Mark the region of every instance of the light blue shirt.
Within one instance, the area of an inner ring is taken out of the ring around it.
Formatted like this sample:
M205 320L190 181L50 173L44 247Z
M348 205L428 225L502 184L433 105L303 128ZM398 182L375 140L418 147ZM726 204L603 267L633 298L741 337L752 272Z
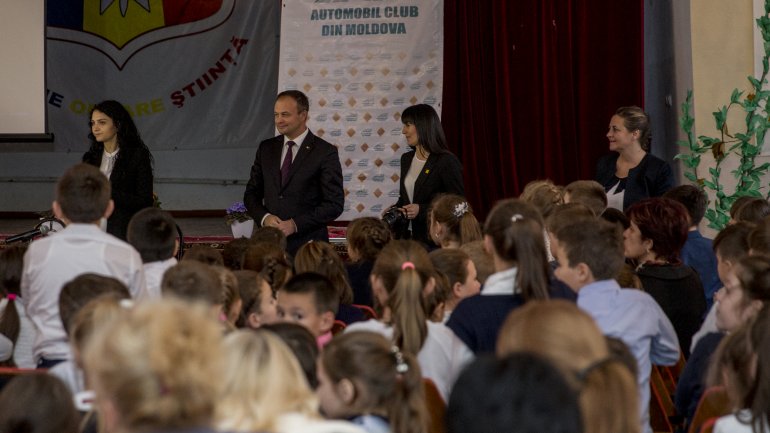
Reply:
M622 289L615 280L602 280L584 286L578 291L577 305L593 317L599 327L605 335L621 339L630 349L637 361L639 374L637 379L639 387L642 425L645 432L652 432L649 422L648 408L650 397L650 387L649 383L652 365L674 365L680 356L678 339L673 326L656 301L647 293L634 289Z

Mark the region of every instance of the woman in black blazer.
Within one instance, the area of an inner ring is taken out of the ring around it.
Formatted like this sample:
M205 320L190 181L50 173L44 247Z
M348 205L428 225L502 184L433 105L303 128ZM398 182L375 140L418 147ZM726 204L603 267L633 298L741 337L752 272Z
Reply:
M140 210L153 205L153 158L148 148L144 143L128 111L118 101L108 100L95 105L90 114L90 134L91 146L83 156L83 162L96 166L110 179L114 210L107 223L107 232L125 240L128 224L132 216Z
M436 111L429 105L419 104L407 108L402 114L403 132L408 145L413 149L401 156L400 196L395 206L400 209L409 220L411 233L404 237L409 237L426 245L434 245L429 236L427 216L430 204L438 194L449 193L464 196L464 188L461 162L447 148L445 135Z

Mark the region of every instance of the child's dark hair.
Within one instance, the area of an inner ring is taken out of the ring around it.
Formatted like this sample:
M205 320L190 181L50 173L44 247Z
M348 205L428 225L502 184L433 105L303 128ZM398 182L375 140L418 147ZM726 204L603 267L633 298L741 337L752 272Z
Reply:
M564 226L555 234L560 246L564 249L570 266L574 267L580 263L585 263L591 271L595 281L613 279L617 277L625 261L623 253L624 251L622 234L616 225L595 217L589 220L579 220L572 224Z
M597 216L603 213L607 206L607 197L603 186L594 180L579 180L569 183L565 188L565 195L569 193L569 203L579 203L584 205L590 209Z
M548 298L549 271L544 243L543 224L540 214L532 205L516 199L507 199L497 203L491 211L486 220L484 229L485 235L490 236L496 254L500 259L517 267L516 285L525 299L544 299Z
M426 309L423 293L425 287L435 271L426 251L421 245L414 241L408 240L393 240L385 247L373 266L371 274L376 277L380 278L388 294L388 298L385 306L390 309L394 343L401 349L410 353L418 354L423 345L427 336Z
M345 379L350 381L355 388L354 399L350 404L352 410L364 414L381 407L386 408L391 431L402 433L422 433L427 431L428 417L420 367L414 355L394 348L390 342L379 334L361 331L345 333L336 337L326 346L321 354L321 364L330 381L336 384Z
M222 252L222 255L224 266L234 271L243 269L243 262L245 254L248 249L252 244L250 240L243 238L236 238L224 245Z
M496 433L505 431L583 433L583 423L577 394L559 369L546 359L531 352L515 352L500 358L487 355L478 358L468 365L460 375L450 396L447 409L448 420L447 433Z
M750 201L754 200L757 197L747 196L740 196L735 199L732 204L729 211L730 216L734 221L738 221L737 216L738 210L744 205Z
M0 432L60 433L77 433L79 429L79 415L74 405L72 395L64 383L55 376L43 373L30 373L17 376L6 385L0 393Z
M311 241L301 246L296 253L294 260L294 265L296 273L311 272L315 272L325 276L330 280L337 291L339 298L339 303L345 305L350 305L353 301L353 292L348 280L348 275L346 269L342 260L332 245L326 242L320 241Z
M168 213L158 208L150 207L141 210L134 215L128 225L127 240L140 254L143 262L146 263L166 260L172 258L175 250L177 237L176 224L172 216Z
M750 222L741 221L726 227L717 234L712 243L712 247L714 251L721 259L736 262L741 258L749 254L750 247L749 240L756 226Z
M756 223L758 223L766 217L770 215L770 204L768 204L767 200L763 198L753 198L746 201L737 208L733 219L737 221L746 221Z
M111 196L111 189L109 181L96 167L85 163L79 163L68 169L58 181L56 191L56 201L65 217L74 223L94 223L103 217L108 207Z
M210 265L194 260L183 261L167 269L163 276L161 283L161 292L163 297L172 296L189 302L203 302L210 305L224 304L222 286L218 273Z
M672 199L684 205L690 218L690 225L695 227L699 225L705 213L708 203L708 196L702 188L692 185L680 185L664 193L663 197Z
M355 218L349 225L347 229L347 239L348 247L354 249L359 256L359 260L374 262L384 246L391 240L392 236L390 230L382 220L372 217Z
M752 254L762 254L770 256L770 218L765 218L757 224L748 236L748 250L750 250ZM732 225L737 225L737 223Z
M261 288L262 282L266 282L258 272L251 270L239 270L233 272L237 279L240 296L242 302L241 313L236 323L237 328L243 328L247 327L247 320L249 315L253 313L257 314L261 313L260 308L262 300L262 293Z
M221 286L221 297L223 305L223 311L228 320L237 320L237 316L236 318L230 316L233 305L242 300L241 299L239 286L239 282L233 271L223 266L213 266L212 268L217 272Z
M619 226L623 230L627 230L630 226L630 222L626 214L619 210L614 208L609 207L599 216L603 219Z
M543 220L547 218L554 209L563 204L563 192L561 188L549 180L535 180L526 184L518 199L533 206L538 212Z
M469 258L473 261L477 271L477 280L483 285L488 277L494 273L494 264L492 255L487 252L484 246L484 241L476 241L461 245L460 249L468 254Z
M331 312L336 315L339 308L339 300L337 290L328 278L320 274L313 272L304 272L293 276L280 290L289 294L312 294L315 307L318 314L327 312Z
M429 320L434 322L443 323L446 304L451 295L451 286L449 280L446 275L436 270L433 275L435 282L433 289L429 291L425 291L423 295L423 304L425 313Z
M243 269L248 270L253 270L260 273L265 279L271 287L274 293L283 285L292 272L292 266L287 259L285 251L275 244L266 242L258 242L249 247L244 256Z
M471 260L467 253L459 249L452 249L444 248L432 251L429 255L431 261L435 269L442 274L446 276L450 288L450 292L455 283L459 283L464 284L468 276L468 262Z
M585 204L576 202L571 202L557 207L549 216L545 221L546 229L550 232L554 234L559 231L562 227L569 225L579 220L583 220L588 219L593 220L596 214Z
M220 266L224 266L224 261L220 251L208 245L199 244L193 246L185 252L182 258L182 261L197 261L209 265Z
M474 214L470 205L465 198L458 195L450 194L442 194L435 198L432 203L430 209L430 214L433 221L444 225L447 230L444 240L455 241L462 245L469 242L482 239L482 235L480 225Z
M24 308L18 306L17 302L20 295L20 288L21 278L23 271L23 258L26 250L26 246L18 245L10 245L0 250L0 298L4 296L7 300L6 308L0 316L0 334L4 335L15 345L18 339L20 328L20 320L17 308ZM0 362L0 366L16 367L15 362L12 355L7 361Z
M58 299L59 312L63 327L66 333L69 334L74 316L88 303L93 300L103 297L113 297L116 299L130 299L131 295L125 284L115 278L91 273L86 273L78 276L66 283L62 288Z
M294 354L304 372L309 384L312 389L318 388L318 381L316 368L316 364L319 354L319 348L316 339L310 331L305 327L297 323L279 322L280 323L267 324L260 327L257 332L264 330L272 332L284 341Z
M250 239L253 244L261 242L265 242L273 244L279 247L283 251L285 251L287 247L287 241L286 237L281 230L275 227L267 226L255 228Z

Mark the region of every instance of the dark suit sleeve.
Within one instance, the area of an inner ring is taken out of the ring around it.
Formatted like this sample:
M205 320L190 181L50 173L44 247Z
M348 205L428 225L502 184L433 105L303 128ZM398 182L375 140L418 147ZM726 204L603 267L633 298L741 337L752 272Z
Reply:
M659 197L669 190L674 187L674 178L672 170L669 164L662 160L659 166L650 185L650 197Z
M264 180L262 170L262 155L266 141L263 141L257 150L254 162L251 168L250 177L245 190L243 200L250 216L253 218L257 225L260 225L263 218L268 211L263 204L264 192Z
M151 157L147 150L142 149L133 152L129 159L130 164L126 164L126 176L116 180L113 185L112 197L115 203L116 208L126 209L133 213L144 208L149 207L153 205L153 177Z
M440 194L454 194L464 197L464 184L462 174L462 167L458 158L452 154L448 153L442 155L433 170L440 175L440 185L434 185L440 189L432 190L427 197L429 202L419 203L419 212L416 219L420 221L425 221L427 226L427 214L432 201Z
M318 181L321 189L321 201L311 212L299 215L293 217L298 232L301 233L308 228L315 229L319 226L324 226L333 221L342 213L344 206L344 194L342 173L337 148L328 143L321 165Z

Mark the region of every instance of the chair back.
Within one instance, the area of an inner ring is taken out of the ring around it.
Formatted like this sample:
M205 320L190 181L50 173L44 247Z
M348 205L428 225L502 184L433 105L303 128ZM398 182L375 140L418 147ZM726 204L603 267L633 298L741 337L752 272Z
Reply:
M688 433L698 433L709 419L716 418L727 415L731 412L731 405L726 391L723 386L715 386L706 389L701 397L691 420Z
M429 378L423 378L423 384L426 401L426 405L429 415L429 421L430 423L428 433L446 433L446 404L436 386Z

